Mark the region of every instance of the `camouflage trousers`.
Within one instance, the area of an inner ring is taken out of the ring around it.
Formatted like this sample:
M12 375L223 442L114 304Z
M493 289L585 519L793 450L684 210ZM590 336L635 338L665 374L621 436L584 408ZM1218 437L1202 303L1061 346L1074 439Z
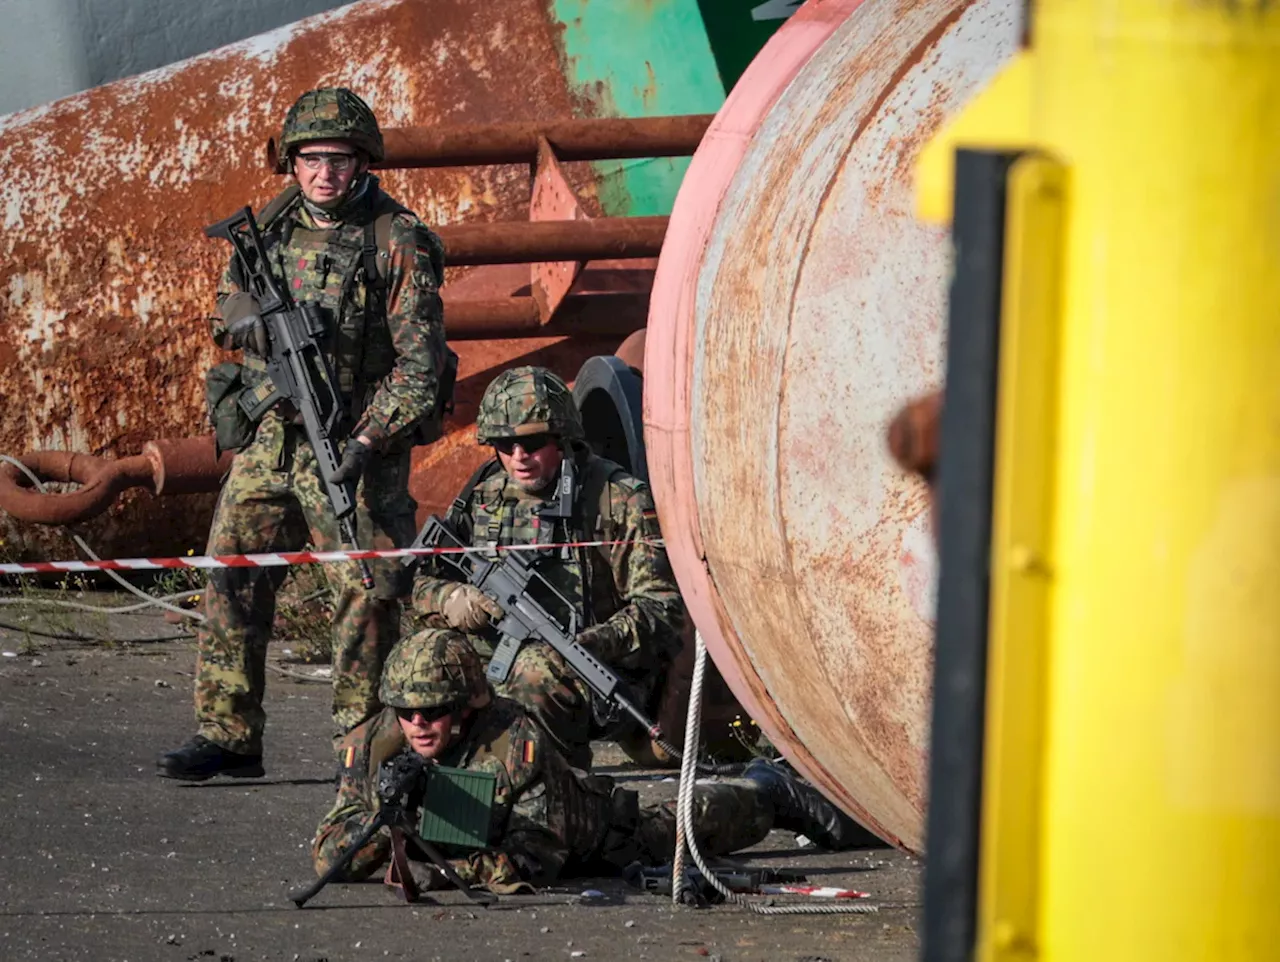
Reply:
M721 778L698 782L694 789L692 810L695 837L700 851L709 856L721 856L752 847L766 838L775 823L773 803L755 783L745 779ZM640 807L634 821L623 816L607 836L600 854L604 861L620 868L637 859L648 866L662 864L672 860L676 838L676 800Z
M272 412L262 420L252 443L238 453L220 495L208 539L207 554L216 555L299 550L309 541L317 551L341 548L336 522L312 452L299 426L287 425ZM223 568L211 572L205 610L207 621L197 632L198 656L195 690L195 709L200 734L228 750L261 754L265 715L262 705L265 683L266 650L275 614L277 592L286 574L285 568ZM337 735L346 732L381 709L377 696L382 661L399 637L401 601L408 585L396 561L373 561L375 590L365 591L355 563L325 565L335 604L332 625L333 687L332 716ZM415 535L415 502L408 493L409 451L370 459L357 492L357 536L362 547L387 548L407 546Z

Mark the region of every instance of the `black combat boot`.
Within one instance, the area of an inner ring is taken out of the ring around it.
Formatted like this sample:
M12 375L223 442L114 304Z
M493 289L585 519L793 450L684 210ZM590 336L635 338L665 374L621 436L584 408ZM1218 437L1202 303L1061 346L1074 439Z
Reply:
M742 777L755 783L773 803L775 814L774 827L805 835L820 847L831 850L874 847L882 847L884 843L840 810L815 789L781 767L758 757L744 771Z
M196 735L181 747L157 758L157 774L161 777L172 778L187 781L203 781L217 775L245 778L250 777L261 777L265 774L261 755L250 755L230 751L212 742L203 736Z

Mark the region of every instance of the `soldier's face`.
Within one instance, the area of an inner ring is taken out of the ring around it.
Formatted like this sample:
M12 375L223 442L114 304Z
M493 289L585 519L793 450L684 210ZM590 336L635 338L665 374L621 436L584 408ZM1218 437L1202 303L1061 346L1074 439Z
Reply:
M348 191L354 178L365 169L366 165L361 156L349 142L334 140L321 140L307 143L298 148L293 159L293 172L305 197L313 203L322 206L340 200Z
M535 492L545 489L555 478L560 466L562 455L555 438L551 435L541 434L520 438L499 439L494 445L501 465L511 479L524 491Z
M396 709L398 723L410 748L419 755L429 759L437 758L449 745L453 736L454 715L452 712L438 717L431 717L432 713L416 709Z

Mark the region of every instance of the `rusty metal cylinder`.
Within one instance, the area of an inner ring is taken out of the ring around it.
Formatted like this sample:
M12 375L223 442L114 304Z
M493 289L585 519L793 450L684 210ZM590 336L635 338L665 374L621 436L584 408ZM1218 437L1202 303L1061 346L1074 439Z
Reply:
M693 159L674 208L654 285L645 349L645 430L650 476L669 553L691 614L734 693L778 748L831 799L883 837L910 851L922 851L932 653L934 557L925 484L892 461L885 430L904 402L940 384L948 259L948 235L914 218L911 168L921 145L996 72L1017 47L1019 7L994 0L832 0L807 3L772 39L736 86Z

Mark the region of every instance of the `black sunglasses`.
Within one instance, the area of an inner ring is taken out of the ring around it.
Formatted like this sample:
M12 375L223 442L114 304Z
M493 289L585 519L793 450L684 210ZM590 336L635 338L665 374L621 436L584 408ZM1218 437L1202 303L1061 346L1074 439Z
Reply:
M398 717L407 721L412 720L416 715L420 715L425 723L432 723L450 714L455 710L456 706L452 705L446 705L433 708L410 708L396 707L395 711Z
M495 439L492 443L495 449L506 456L512 454L517 443L527 454L538 452L556 440L555 436L548 433L540 433L519 437Z

